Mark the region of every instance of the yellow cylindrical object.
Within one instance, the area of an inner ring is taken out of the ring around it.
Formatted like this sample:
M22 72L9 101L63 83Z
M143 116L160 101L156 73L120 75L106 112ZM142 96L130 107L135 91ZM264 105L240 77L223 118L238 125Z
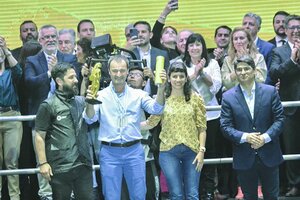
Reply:
M165 60L164 56L157 56L156 59L155 75L155 82L156 86L158 84L162 84L162 79L160 78L160 74L164 68L164 60Z

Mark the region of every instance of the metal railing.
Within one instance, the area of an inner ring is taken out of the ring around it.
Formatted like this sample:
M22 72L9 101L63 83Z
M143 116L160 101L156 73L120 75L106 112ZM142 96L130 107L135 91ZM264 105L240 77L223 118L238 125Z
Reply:
M0 170L0 176L5 175L26 174L35 174L39 173L39 168L28 168L26 169L6 170ZM0 122L7 121L30 121L35 119L35 115L28 115L26 116L16 116L4 117L0 117ZM232 163L233 159L234 158L215 158L213 159L204 159L204 164L225 164ZM300 101L285 101L287 102L282 102L283 107L296 107L300 106ZM300 160L300 154L291 154L289 155L283 155L284 160ZM221 106L206 106L206 110L209 111L217 111L221 109ZM93 165L93 170L99 170L101 166L97 165Z
M5 175L25 174L35 174L39 173L39 168L28 168L26 169L7 170L0 170L0 176ZM213 159L204 159L204 164L227 164L232 163L233 159L234 158L215 158ZM283 155L284 160L300 160L300 154L293 154L291 155ZM97 165L93 165L93 170L99 170L101 166Z

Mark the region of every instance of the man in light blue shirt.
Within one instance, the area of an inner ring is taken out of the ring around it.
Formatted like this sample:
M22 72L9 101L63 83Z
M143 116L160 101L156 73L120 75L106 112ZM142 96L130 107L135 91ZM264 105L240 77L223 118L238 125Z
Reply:
M146 194L145 171L145 162L144 151L141 142L142 136L140 130L140 125L141 117L145 111L151 114L161 114L164 107L164 84L160 85L158 89L156 100L152 99L145 91L131 88L126 84L126 80L128 73L128 68L129 64L127 58L121 55L113 56L108 62L109 70L112 81L108 87L98 92L97 98L103 104L95 105L87 104L86 110L84 117L87 123L92 123L99 120L100 124L99 135L98 139L102 144L99 157L100 157L101 174L103 185L103 192L106 200L110 200L120 199L122 177L125 177L131 199L140 200L144 200ZM164 83L166 79L166 73L162 71L161 76ZM88 90L86 99L91 99L92 95L90 90Z

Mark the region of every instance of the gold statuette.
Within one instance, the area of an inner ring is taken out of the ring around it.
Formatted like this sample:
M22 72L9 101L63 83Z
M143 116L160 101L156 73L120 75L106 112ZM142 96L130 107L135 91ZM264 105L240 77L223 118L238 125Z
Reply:
M86 99L86 102L90 104L101 104L102 102L96 99L97 92L99 91L101 75L101 70L102 64L100 63L96 63L93 68L89 77L90 83L91 81L91 85L90 89L93 97L92 99Z

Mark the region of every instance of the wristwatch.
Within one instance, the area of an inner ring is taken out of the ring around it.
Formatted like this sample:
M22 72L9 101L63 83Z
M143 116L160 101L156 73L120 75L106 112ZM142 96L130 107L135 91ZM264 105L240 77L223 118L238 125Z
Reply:
M206 148L202 146L200 146L199 150L200 148L200 152L204 152L202 153L206 152Z

